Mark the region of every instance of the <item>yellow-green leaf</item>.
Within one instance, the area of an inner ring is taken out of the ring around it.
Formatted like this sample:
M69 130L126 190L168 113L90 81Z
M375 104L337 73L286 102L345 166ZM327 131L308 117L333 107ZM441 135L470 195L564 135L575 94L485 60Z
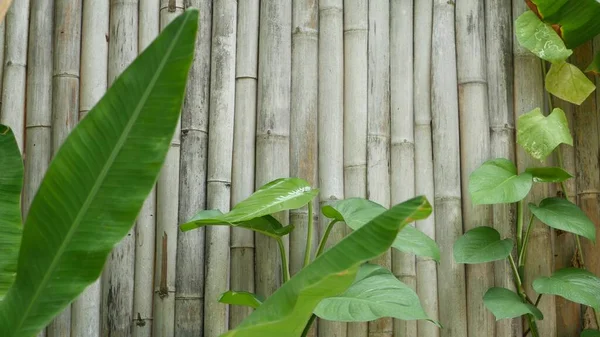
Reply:
M568 122L565 115L564 111L558 108L554 109L552 113L546 117L542 114L540 109L536 108L530 112L520 116L517 121L517 141L530 155L539 160L545 159L561 143L573 146L573 140L569 130Z
M572 50L566 48L565 44L557 33L547 24L541 21L537 15L531 11L527 11L520 16L516 21L515 25L516 35L518 40L521 45L529 50L537 56L552 63L561 62L565 60L572 54Z
M555 96L566 101L579 105L584 102L587 97L595 90L595 86L581 70L576 66L566 62L552 64L546 76L545 82L546 90Z

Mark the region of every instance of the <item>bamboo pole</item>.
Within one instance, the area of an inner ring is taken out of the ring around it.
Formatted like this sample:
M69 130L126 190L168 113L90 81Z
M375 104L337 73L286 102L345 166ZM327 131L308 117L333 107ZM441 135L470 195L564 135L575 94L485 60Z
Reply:
M381 204L385 207L390 207L390 174L389 170L390 156L390 115L389 42L389 36L390 7L388 1L370 1L368 10L369 20L368 55L368 84L369 88L368 95L367 176L367 194L370 199ZM377 337L392 336L393 332L393 320L388 317L369 323L369 336ZM389 251L373 261L391 270L391 252Z
M133 320L133 305L135 258L135 243L134 228L128 234L113 250L106 264L102 282L102 336L121 337L127 337L131 335ZM108 84L110 85L114 80L136 57L138 53L138 0L119 1L111 0L110 7L110 13L108 61Z
M256 175L255 186L261 186L275 179L289 176L289 153L291 70L291 28L292 10L290 1L261 1L259 41L258 100L256 134ZM279 254L273 254L279 250L277 243L271 238L258 234L255 238L256 248L256 269L255 274L256 292L264 296L269 296L282 284L282 271ZM288 222L288 212L281 212L277 217L285 226ZM284 240L284 247L287 251L289 245L287 236Z
M442 252L438 276L438 286L440 309L439 315L442 324L452 325L452 329L442 329L441 337L467 336L467 320L464 266L455 263L451 253L454 242L463 234L461 210L461 175L459 157L451 154L460 154L457 82L455 31L455 5L444 0L435 0L433 10L432 61L432 124L434 171L436 223L441 225L436 227L436 238Z
M134 286L132 334L136 337L151 337L153 329L153 307L154 287L156 224L156 188L154 188L147 197L138 216L135 228L135 265ZM160 28L160 0L140 0L138 11L138 53L140 53L158 36Z
M505 158L515 160L515 128L513 106L513 83L512 79L513 69L512 51L513 33L511 28L513 24L511 2L503 0L491 0L485 2L485 16L487 69L488 83L488 105L490 129L490 154L492 158ZM500 232L502 237L515 237L515 209L513 205L493 205L493 227ZM511 268L508 260L494 262L494 277L496 286L515 290ZM521 318L509 320L500 320L496 322L496 336L521 337L523 334ZM498 27L507 27L507 29L498 29Z
M29 18L30 0L23 0L10 7L4 20L5 26L5 36L3 80L1 99L2 104L0 114L0 123L7 125L11 127L15 136L19 148L23 151L24 147L24 129L26 77Z
M413 87L413 0L392 0L390 4L390 92L391 122L391 203L396 204L414 197L415 193L415 161ZM394 275L411 288L416 291L416 261L414 255L392 250L392 268ZM394 320L394 336L417 336L417 321Z
M321 207L330 203L344 198L344 172L343 153L344 145L343 114L344 58L343 41L343 0L320 0L319 5L319 45L318 62L319 66L318 87L319 91L318 108L318 141L319 145L318 152L319 183L320 191L319 199ZM347 324L343 322L338 322L318 320L318 335L323 337L332 336L347 336ZM331 232L327 243L329 248L343 238L346 232L344 226L335 226ZM320 216L319 231L321 238L329 224L329 219Z
M226 213L230 209L234 126L235 83L237 2L232 0L220 0L213 3L213 19L211 65L211 90L210 103L207 187L207 209L219 209ZM213 226L206 229L206 261L204 337L217 337L228 330L228 306L217 302L217 297L228 289L229 275L230 230L228 226Z
M5 64L4 64L5 42L5 25L4 16L0 17L0 112L1 114L2 106L2 91L3 73ZM3 13L4 15L7 13Z
M425 195L432 203L434 200L434 184L431 122L431 54L433 7L433 1L419 1L414 1L414 26L420 29L414 29L414 121L415 153L415 191L417 195ZM425 310L434 319L438 319L438 311L437 262L429 258L423 258L417 257L417 292ZM428 219L416 222L417 228L435 240L436 236L435 221L435 209ZM417 325L419 336L428 337L438 337L441 330L427 322L419 321Z
M368 2L364 0L344 0L344 7L344 123L343 127L344 133L344 194L346 198L355 197L367 198L367 126L368 60L367 56L368 42ZM366 337L368 333L368 323L348 323L347 337ZM347 234L351 231L348 227Z
M456 2L456 33L457 65L460 133L463 228L467 231L482 225L492 224L492 207L485 205L473 205L469 192L469 175L490 157L490 141L487 90L485 35L484 26L484 3L477 0ZM495 336L495 320L492 314L483 304L483 297L489 288L494 286L493 264L485 264L465 265L467 292L467 313L468 335Z
M190 71L187 89L182 113L181 136L180 190L179 217L180 222L189 221L198 210L206 208L206 162L208 147L208 126L209 104L212 15L212 1L206 0L185 0L185 8L192 7L198 8L200 14L194 61ZM204 228L187 232L179 232L178 237L176 275L175 324L175 336L190 337L201 336L203 329L204 287L204 268L199 266L204 266L205 261Z
M258 30L260 5L259 0L238 2L237 44L236 49L236 87L233 154L231 204L235 205L249 196L254 192L255 160L256 105L258 60ZM251 292L255 292L254 273L254 258L255 254L254 239L254 232L245 229L232 228L231 237L231 254L230 285L231 289ZM238 325L252 312L252 308L241 306L230 306L229 311L230 315L229 324L230 328L234 328Z

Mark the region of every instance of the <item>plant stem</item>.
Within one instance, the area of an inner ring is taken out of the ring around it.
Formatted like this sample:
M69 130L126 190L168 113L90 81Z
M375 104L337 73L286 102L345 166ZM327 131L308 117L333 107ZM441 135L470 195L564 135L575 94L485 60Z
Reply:
M311 258L312 244L312 240L314 228L313 209L313 201L311 200L308 204L308 222L307 235L305 252L304 261L304 267L306 267L310 262Z
M534 304L534 306L536 306L537 307L541 299L543 294L539 294Z
M518 262L519 267L524 266L526 257L527 247L532 227L533 227L533 222L534 218L533 213L530 217L529 221L523 241L521 249L519 253Z
M522 246L523 242L522 243L523 229L523 206L524 202L525 201L521 200L517 203L517 230L516 234L517 242L517 251L519 255L522 250Z
M286 253L283 243L282 239L279 237L276 238L279 248L281 257L282 267L282 271L283 283L289 281L290 277Z
M316 318L316 315L312 314L310 318L305 327L301 336L302 337L306 337L308 334L312 325Z
M531 300L527 296L523 288L522 281L515 262L511 254L508 257L514 275L518 293L524 302L528 302L531 303ZM539 334L535 320L535 319L532 315L528 314L527 317L529 326L533 337L539 337Z
M316 255L317 258L323 251L325 247L325 245L327 241L331 231L333 227L338 221L336 220L332 220L328 225L324 234L322 238L321 239Z

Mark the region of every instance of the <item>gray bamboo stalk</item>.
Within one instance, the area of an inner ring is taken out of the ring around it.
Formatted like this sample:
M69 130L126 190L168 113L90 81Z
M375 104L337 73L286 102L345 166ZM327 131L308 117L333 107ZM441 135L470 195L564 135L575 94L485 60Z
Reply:
M213 19L211 65L211 83L207 185L207 208L220 210L226 212L230 210L234 127L235 79L237 16L237 2L233 0L220 0L213 3ZM217 302L218 297L228 289L229 276L230 230L228 226L211 226L206 229L206 260L204 337L217 337L226 332L228 328L228 306Z
M212 14L212 0L185 0L185 8L194 7L199 9L200 15L194 62L190 71L187 89L182 113L180 183L179 223L190 220L196 212L206 207L206 174L208 143L208 127L210 78ZM201 336L203 329L204 287L204 268L198 268L205 263L204 244L205 232L203 228L186 232L179 232L177 250L175 316L175 336L190 337Z
M320 197L320 207L344 198L344 170L343 153L344 146L343 113L344 73L343 20L343 0L320 0L319 5L319 67L318 86L319 90L318 109L318 133L319 153L318 157ZM318 325L318 335L323 337L330 336L347 336L347 324L343 322L338 322L319 320ZM331 232L327 243L328 247L335 244L343 238L346 231L343 226L335 226ZM320 217L319 230L321 238L329 222L326 217Z
M249 196L254 192L255 159L256 106L258 66L258 37L260 4L259 0L238 2L238 11L236 59L236 87L233 153L231 203L235 205ZM254 233L248 229L232 228L231 235L231 253L230 286L233 290L255 292L254 274L254 258L255 254L254 239ZM230 328L234 328L238 325L252 312L252 308L241 306L229 306L229 312L230 316L229 323Z
M146 199L138 216L135 228L135 265L134 288L132 333L134 337L151 337L153 329L153 312L155 257L156 223L156 189L154 188ZM159 33L160 27L160 0L140 0L138 14L138 53L142 52L156 37Z
M515 39L513 43L514 71L514 106L515 120L521 115L538 107L544 110L544 86L540 60L520 45ZM543 275L551 275L553 265L553 253L551 248L551 232L549 227L534 220L534 226L532 230L528 246L527 259L524 278L530 282L525 282L525 289L529 296L536 296L531 287L531 280ZM554 296L544 296L539 304L539 308L544 314L544 320L538 322L540 336L556 337L556 312ZM528 167L546 165L533 158L520 147L517 147L516 156L517 168L521 171ZM531 202L538 203L544 198L550 196L547 184L536 184L524 202L525 206ZM515 1L513 5L513 15L515 19L527 9L525 2ZM528 207L524 207L523 215L526 223L530 215Z
M256 134L256 175L255 185L259 187L275 179L289 176L289 155L291 67L291 29L292 9L290 1L261 1L259 40L258 99ZM256 269L255 273L256 292L264 296L269 296L278 288L282 281L282 271L279 254L273 254L278 251L278 244L271 238L258 234L255 239L256 247ZM288 222L288 212L281 212L277 217L285 226ZM284 247L287 251L289 244L287 238L284 238Z
M414 26L420 29L414 29L414 121L415 153L415 195L425 195L433 204L434 200L434 182L432 145L431 112L431 55L433 8L433 1L419 1L414 1ZM435 261L429 258L423 258L417 257L417 292L422 303L424 309L432 318L437 319L439 314L438 303L437 270L437 265ZM435 208L433 214L427 219L415 223L417 228L435 240L436 236L435 221ZM438 337L441 330L427 322L419 321L417 325L419 336L428 337Z
M438 276L438 287L440 310L440 321L453 325L451 329L442 329L441 336L450 337L467 336L467 320L464 266L455 263L451 253L454 242L463 234L461 210L461 171L458 156L449 154L460 154L456 58L455 29L455 5L444 0L435 0L433 11L432 57L432 123L435 195L436 223L440 225L436 229L436 238L442 252Z
M181 131L180 124L178 124L165 160L164 165L158 179L156 187L156 207L155 266L153 316L152 337L173 337L175 332L175 297L177 241L179 218L178 214L179 194L180 148ZM184 8L183 0L160 0L160 30L164 29L173 19L183 12Z
M5 38L5 26L4 17L0 17L0 113L2 109L2 84L3 80L4 60Z
M411 198L415 196L415 162L413 86L413 0L392 0L390 4L390 95L391 121L391 203L396 204ZM416 291L416 261L414 255L392 250L392 270L396 277ZM417 336L417 321L394 320L394 336Z
M368 198L386 207L390 207L390 174L389 170L390 156L390 121L389 38L389 23L390 7L388 1L370 1L368 10L369 20L368 55L368 102L367 169L367 194ZM393 320L388 317L369 323L369 336L387 337L393 335ZM391 250L372 261L386 268L392 269Z
M102 282L102 336L121 337L127 337L131 335L133 320L133 306L135 258L135 243L134 228L128 234L113 250L106 264ZM110 14L108 62L108 85L112 84L114 80L136 57L138 53L138 0L121 1L111 0L110 7Z
M512 50L513 34L512 29L498 29L498 27L513 27L511 2L502 0L491 0L485 2L485 17L488 90L488 105L490 129L490 158L506 158L511 160L515 159L515 127L513 107L513 73ZM493 205L493 227L500 232L502 237L515 237L515 205ZM494 277L496 286L515 290L513 277L509 261L503 260L494 263ZM520 337L523 335L521 318L509 320L500 320L496 322L496 332L497 336Z
M344 127L344 194L346 198L355 197L367 198L367 125L368 61L367 56L368 42L368 0L344 0L344 7ZM347 337L366 337L368 333L368 323L348 323ZM347 227L347 233L352 231Z
M29 22L29 16L30 0L24 0L10 7L5 18L5 37L3 73L3 82L0 102L2 102L0 114L0 123L10 126L13 130L18 145L23 153L24 146L24 129L26 77Z
M463 225L465 232L483 224L492 224L492 207L485 205L473 205L470 196L468 187L470 174L490 157L490 147L489 116L486 112L488 105L487 95L486 58L484 22L484 3L477 0L465 0L456 3L456 41L460 134ZM493 264L482 264L466 265L467 307L468 335L495 336L495 320L490 311L486 309L482 299L488 289L494 286Z

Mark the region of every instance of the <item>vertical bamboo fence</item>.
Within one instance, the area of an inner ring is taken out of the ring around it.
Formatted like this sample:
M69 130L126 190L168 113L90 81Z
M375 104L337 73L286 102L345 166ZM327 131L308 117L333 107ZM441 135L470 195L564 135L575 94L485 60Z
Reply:
M482 305L482 295L489 286L513 287L509 265L504 261L486 265L457 265L452 258L452 244L464 231L480 225L492 225L506 237L514 236L514 206L473 207L467 191L469 174L486 159L504 157L515 160L521 169L534 161L515 146L515 119L536 107L549 106L543 91L542 64L515 42L512 27L515 18L527 8L521 0L297 0L291 1L241 0L15 0L0 28L0 122L13 127L26 162L23 207L26 212L52 157L70 130L100 99L110 84L173 18L190 6L201 9L196 51L182 113L182 118L155 189L145 202L134 229L112 252L101 279L91 286L40 335L56 337L169 337L216 337L241 322L251 309L218 304L217 297L228 288L271 295L283 280L275 241L239 228L214 227L182 233L176 227L202 209L228 210L262 185L278 177L298 176L322 190L315 202L317 234L322 234L327 222L317 212L324 205L343 198L365 197L387 206L423 194L434 204L434 215L413 225L437 241L442 250L441 263L392 251L376 259L417 292L427 313L445 326L441 330L426 321L408 322L389 319L351 324L319 321L310 332L311 337L429 337L522 336L526 327L520 319L496 321ZM577 177L567 183L567 196L599 224L600 91L577 108L554 98L551 105L564 108L572 128L576 146L563 148L565 167ZM535 223L530 246L527 280L581 262L574 259L574 236ZM540 304L545 317L539 327L544 337L572 337L591 323L589 311L561 299L545 295ZM279 221L299 227L285 241L292 276L303 267L308 208L278 214ZM570 61L585 66L600 49L599 39L579 47ZM600 271L599 248L585 244L586 266L597 275ZM555 192L555 188L539 185L529 199L534 202ZM332 231L331 244L350 231L342 225Z

